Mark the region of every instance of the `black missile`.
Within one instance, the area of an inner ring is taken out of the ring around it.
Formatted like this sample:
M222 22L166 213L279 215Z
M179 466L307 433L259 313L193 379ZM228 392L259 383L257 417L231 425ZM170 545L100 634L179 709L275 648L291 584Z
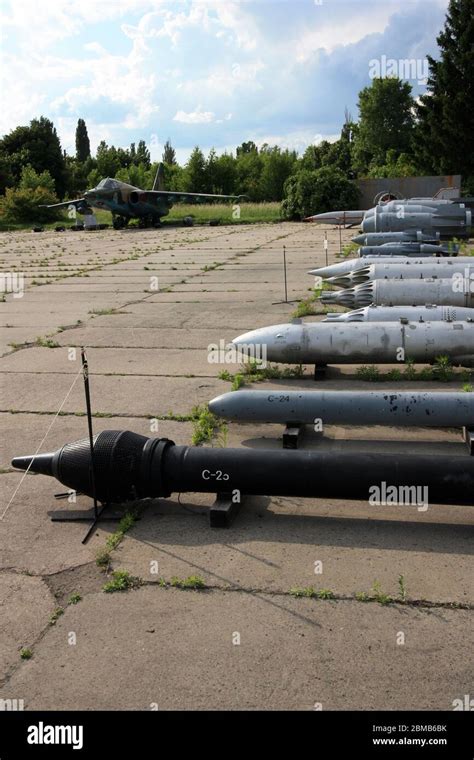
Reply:
M428 488L430 503L472 504L474 499L474 457L467 455L452 456L370 453L269 450L213 448L177 445L169 439L154 439L126 431L103 431L94 440L94 473L97 498L103 502L117 503L151 497L169 497L172 493L187 492L227 493L237 491L243 495L269 495L368 500L371 489L383 483L400 488ZM93 496L89 439L84 439L64 446L56 452L32 457L23 456L13 459L12 464L16 468L53 476L68 488Z

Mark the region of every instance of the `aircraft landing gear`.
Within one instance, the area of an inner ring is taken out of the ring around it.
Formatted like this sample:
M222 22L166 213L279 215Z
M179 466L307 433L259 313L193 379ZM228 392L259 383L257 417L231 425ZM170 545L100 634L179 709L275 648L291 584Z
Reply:
M161 226L160 217L156 215L147 215L140 218L138 223L140 228L147 228L151 227L158 228Z
M125 228L128 224L128 218L121 216L114 216L113 219L113 228L117 230Z

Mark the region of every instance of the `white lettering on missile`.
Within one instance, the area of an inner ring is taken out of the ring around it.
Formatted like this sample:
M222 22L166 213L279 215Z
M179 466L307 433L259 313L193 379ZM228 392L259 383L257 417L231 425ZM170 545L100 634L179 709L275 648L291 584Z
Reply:
M220 470L218 470L214 473L207 469L204 469L201 474L203 479L206 480L228 481L231 477L226 473L225 473Z

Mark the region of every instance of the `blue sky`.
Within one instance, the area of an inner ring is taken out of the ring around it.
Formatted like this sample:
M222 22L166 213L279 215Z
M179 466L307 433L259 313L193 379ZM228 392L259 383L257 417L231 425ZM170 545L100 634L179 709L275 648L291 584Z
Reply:
M443 25L448 0L219 0L79 0L4 0L0 17L3 30L1 67L3 104L0 121L1 134L42 114L52 119L66 151L74 153L74 133L78 117L85 118L94 150L100 140L123 147L144 138L155 160L160 157L164 141L169 137L183 162L197 143L204 149L231 150L247 139L303 150L309 144L338 137L346 108L357 117L357 93L370 83L374 64L408 59L418 66L418 75L407 75L415 95L425 92L422 74L426 53L437 56L436 37Z

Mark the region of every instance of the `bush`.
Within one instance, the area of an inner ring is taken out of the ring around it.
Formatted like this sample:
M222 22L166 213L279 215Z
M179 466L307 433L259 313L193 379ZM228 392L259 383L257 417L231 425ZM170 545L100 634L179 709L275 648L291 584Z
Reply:
M316 170L301 169L297 174L290 176L284 186L285 197L282 203L281 212L283 217L287 219L301 219L307 216L335 210L345 210L357 208L359 204L359 191L355 183L347 178L341 170L328 166L324 166Z
M53 221L61 217L56 209L39 208L43 204L52 204L58 201L57 197L46 188L42 187L37 187L34 189L29 188L19 189L7 188L4 197L0 199L0 220L7 223L45 223Z
M5 223L47 223L60 218L60 211L53 209L40 208L41 204L48 205L58 202L53 179L48 171L37 172L30 164L23 167L20 180L17 188L7 188L4 197L0 199L0 220Z

